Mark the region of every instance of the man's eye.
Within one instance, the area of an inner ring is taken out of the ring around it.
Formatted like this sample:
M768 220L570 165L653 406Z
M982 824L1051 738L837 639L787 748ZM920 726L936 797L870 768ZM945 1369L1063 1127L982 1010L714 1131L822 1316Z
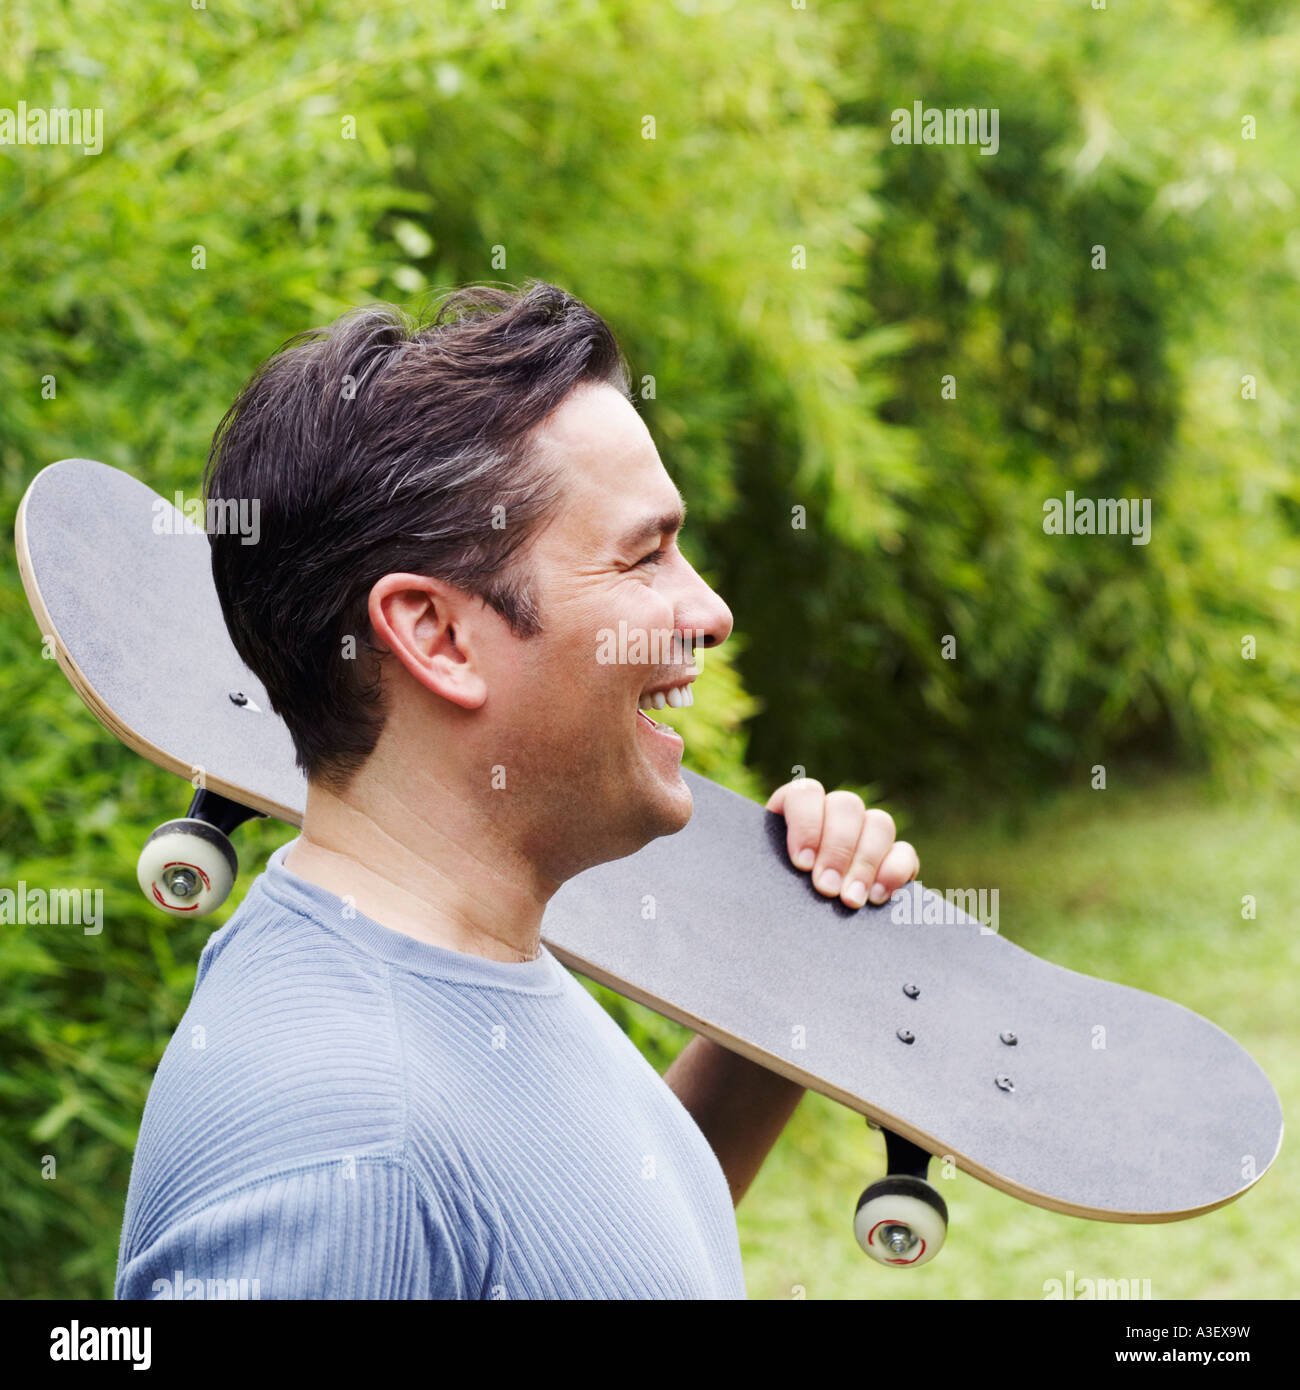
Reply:
M639 566L658 561L663 559L667 552L663 549L658 549L642 557L635 564Z

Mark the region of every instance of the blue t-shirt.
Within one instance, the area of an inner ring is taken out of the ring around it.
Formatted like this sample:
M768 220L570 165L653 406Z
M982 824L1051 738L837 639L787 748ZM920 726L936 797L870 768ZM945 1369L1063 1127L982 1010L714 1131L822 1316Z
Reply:
M160 1063L146 1106L132 1170L117 1270L117 1297L404 1298L742 1298L745 1294L733 1205L721 1166L688 1111L596 1001L545 948L535 961L508 964L440 948L383 927L283 867L288 844L277 851L225 927L213 934L202 955L192 1000Z

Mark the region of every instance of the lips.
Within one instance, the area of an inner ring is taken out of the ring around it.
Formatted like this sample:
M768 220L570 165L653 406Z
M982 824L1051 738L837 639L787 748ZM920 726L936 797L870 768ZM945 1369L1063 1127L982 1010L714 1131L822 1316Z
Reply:
M638 720L644 721L648 734L656 744L675 749L680 753L684 745L682 737L677 731L667 724L658 724L642 711L637 711Z
M695 700L689 684L698 677L698 669L687 672L686 677L671 684L645 690L638 696L636 715L648 728L679 748L683 745L681 735L668 724L659 724L646 713L647 709L661 710L667 708L681 709L692 706Z

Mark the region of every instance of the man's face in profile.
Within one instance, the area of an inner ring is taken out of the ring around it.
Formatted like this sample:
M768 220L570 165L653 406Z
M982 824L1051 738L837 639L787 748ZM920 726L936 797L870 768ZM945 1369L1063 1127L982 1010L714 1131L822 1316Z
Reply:
M654 837L679 831L691 817L692 797L680 774L682 743L675 733L657 731L637 710L643 692L684 685L699 672L692 649L725 641L733 625L730 610L688 563L675 544L683 504L638 413L617 390L601 385L580 387L535 431L534 440L543 457L560 471L561 498L554 518L535 538L526 558L544 631L497 651L486 711L492 710L494 735L507 744L513 789L531 802L541 796L547 815L526 817L535 840L528 856L563 877L579 868L634 852Z

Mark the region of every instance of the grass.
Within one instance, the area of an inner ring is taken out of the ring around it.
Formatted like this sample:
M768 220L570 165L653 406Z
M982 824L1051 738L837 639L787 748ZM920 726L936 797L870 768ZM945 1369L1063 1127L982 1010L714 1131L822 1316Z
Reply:
M1300 953L1296 932L1295 825L1285 807L1266 803L1226 804L1202 783L1184 779L1150 781L1137 778L1112 790L1067 792L1025 817L981 808L978 818L932 810L915 815L908 833L922 852L923 879L939 885L985 883L1000 889L1001 932L1022 946L1067 967L1165 995L1213 1020L1235 1036L1265 1069L1290 1114L1300 1096L1295 995ZM1300 1290L1300 1215L1295 1154L1285 1146L1273 1169L1242 1199L1198 1219L1148 1226L1111 1224L1070 1218L1023 1204L960 1173L937 1182L951 1211L949 1238L939 1258L917 1271L891 1271L873 1264L856 1247L850 1223L860 1189L885 1171L883 1143L858 1117L820 1096L809 1094L737 1212L747 1281L751 1298L929 1299L1042 1298L1048 1280L1149 1279L1152 1298L1291 1298ZM1242 920L1242 897L1256 899L1257 917Z

